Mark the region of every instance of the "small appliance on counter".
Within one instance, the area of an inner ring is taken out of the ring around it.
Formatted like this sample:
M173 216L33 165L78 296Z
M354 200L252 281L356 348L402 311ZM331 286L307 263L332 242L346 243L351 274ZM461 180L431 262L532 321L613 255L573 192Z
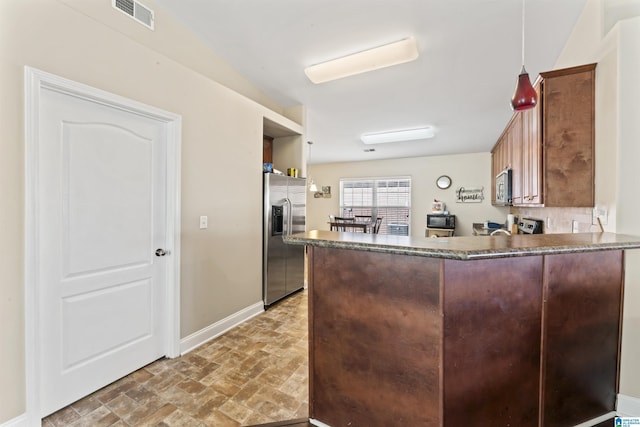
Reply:
M426 226L429 228L455 229L456 225L456 219L455 215L443 214L427 214L427 222Z
M455 215L443 214L427 214L425 237L448 237L453 236L456 224Z
M521 218L518 223L518 234L543 234L543 221L535 219L527 218Z
M506 169L498 174L495 179L496 199L496 204L508 206L512 204L512 169Z

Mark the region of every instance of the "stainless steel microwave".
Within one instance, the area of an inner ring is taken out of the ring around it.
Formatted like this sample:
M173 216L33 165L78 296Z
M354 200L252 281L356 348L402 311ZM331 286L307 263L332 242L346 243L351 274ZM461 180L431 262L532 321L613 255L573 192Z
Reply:
M500 173L496 177L495 185L496 193L496 204L508 205L512 204L512 169L506 169Z
M430 214L427 214L427 228L453 229L455 229L455 215Z

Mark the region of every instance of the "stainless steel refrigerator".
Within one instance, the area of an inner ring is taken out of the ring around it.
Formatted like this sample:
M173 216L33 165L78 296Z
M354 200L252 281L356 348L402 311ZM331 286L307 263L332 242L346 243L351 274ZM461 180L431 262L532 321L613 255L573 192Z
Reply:
M285 176L269 173L264 173L263 217L263 301L266 308L285 297L303 288L304 284L304 246L288 245L283 242L283 237L287 234L291 234L305 231L306 200L306 179Z

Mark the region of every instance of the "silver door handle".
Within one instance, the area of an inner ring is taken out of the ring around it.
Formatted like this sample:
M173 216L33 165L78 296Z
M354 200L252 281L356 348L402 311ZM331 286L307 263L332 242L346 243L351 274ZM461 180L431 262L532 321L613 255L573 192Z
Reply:
M167 251L161 248L159 248L155 251L155 255L159 257L164 256L170 254L170 251Z
M292 208L292 204L290 200L291 199L286 198L285 201L287 205L287 213L286 220L287 228L285 233L283 233L287 236L291 234L292 224L292 213L293 215Z

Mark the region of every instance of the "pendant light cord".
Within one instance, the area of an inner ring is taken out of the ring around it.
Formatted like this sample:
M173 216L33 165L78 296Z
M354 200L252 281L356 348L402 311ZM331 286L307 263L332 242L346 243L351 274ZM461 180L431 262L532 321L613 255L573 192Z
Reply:
M312 141L307 141L308 146L309 145L307 161L306 169L306 173L309 183L308 181L309 190L313 192L317 192L317 188L313 179L310 172L310 167L309 163L311 159L311 150L313 143Z
M525 60L525 0L522 0L522 65L524 68Z

